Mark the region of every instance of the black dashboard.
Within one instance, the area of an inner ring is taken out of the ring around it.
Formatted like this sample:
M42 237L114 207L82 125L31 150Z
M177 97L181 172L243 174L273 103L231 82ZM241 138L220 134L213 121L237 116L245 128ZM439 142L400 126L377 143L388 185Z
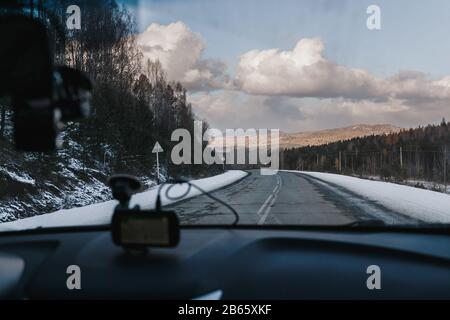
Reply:
M0 234L0 298L19 299L195 299L213 292L220 292L220 299L450 299L450 235L415 232L330 230L299 230L255 228L184 227L181 231L181 241L177 248L149 249L146 254L126 252L113 244L109 231L102 229L89 229L77 231L61 231ZM72 264L80 268L81 290L70 290L67 285L68 269ZM374 265L379 267L381 284L379 289L369 289L367 283L369 277L368 268Z

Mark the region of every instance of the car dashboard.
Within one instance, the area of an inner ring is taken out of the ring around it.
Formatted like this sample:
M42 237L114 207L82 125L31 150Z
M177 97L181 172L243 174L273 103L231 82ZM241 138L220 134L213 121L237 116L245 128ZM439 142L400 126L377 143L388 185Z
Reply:
M180 244L175 248L151 248L144 252L127 251L113 244L109 230L102 228L22 232L0 234L0 298L15 299L199 299L215 292L219 293L214 299L411 299L450 299L450 238L449 234L376 230L304 230L300 228L214 227L182 227ZM67 282L69 275L68 268L74 265L80 269L80 289L69 289ZM368 289L369 266L379 266L380 287Z

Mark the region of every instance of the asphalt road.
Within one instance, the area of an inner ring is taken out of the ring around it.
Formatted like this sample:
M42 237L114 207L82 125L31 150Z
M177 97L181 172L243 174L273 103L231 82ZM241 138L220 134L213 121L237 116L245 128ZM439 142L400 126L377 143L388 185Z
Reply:
M413 219L391 211L368 199L363 198L343 188L300 173L283 172L270 176L261 176L259 170L249 171L247 177L227 187L212 192L213 195L230 205L239 213L240 219L239 224L264 224L271 225L275 224L298 225L340 225L363 221L381 221L388 225L418 223ZM205 196L201 195L170 206L178 213L182 224L227 224L234 222L234 216L226 207Z

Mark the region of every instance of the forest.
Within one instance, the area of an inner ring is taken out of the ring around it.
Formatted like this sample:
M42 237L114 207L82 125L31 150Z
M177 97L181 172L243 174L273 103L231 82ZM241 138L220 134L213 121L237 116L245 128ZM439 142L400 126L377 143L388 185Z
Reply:
M7 221L62 209L86 205L110 199L111 194L106 183L108 176L115 173L126 173L136 175L148 188L156 182L156 157L151 151L157 140L165 151L159 155L161 166L161 180L173 177L189 178L210 175L218 173L221 167L198 165L174 166L170 161L170 151L175 142L171 142L171 133L176 128L185 128L192 133L195 116L187 99L186 89L179 83L168 80L160 62L156 60L145 61L136 43L136 21L129 11L112 0L4 0L0 6L0 14L12 12L31 16L47 25L55 64L73 67L82 71L92 79L93 85L90 116L80 121L67 123L61 132L62 146L58 151L46 153L20 152L13 147L13 111L7 98L0 96L0 221ZM81 9L81 29L66 28L67 8L72 5L78 5ZM3 6L8 1L14 8ZM204 121L204 131L208 127Z
M439 125L429 125L412 129L404 129L397 133L382 135L374 135L318 146L312 146L283 150L281 157L281 165L283 169L315 171L345 174L363 177L376 178L401 183L411 180L416 181L417 187L423 187L423 182L432 182L436 191L443 191L448 184L450 149L450 123L443 119Z
M66 142L74 141L83 147L76 150L66 144L64 148L76 158L92 160L94 158L103 163L109 172L149 173L154 165L155 159L151 152L155 142L159 142L165 151L171 148L170 135L175 128L185 128L192 132L194 117L191 106L186 100L186 91L180 83L169 82L159 61L144 60L135 40L135 36L137 32L134 18L126 8L117 4L115 0L47 0L18 0L23 6L22 13L35 17L48 25L56 65L64 65L76 68L88 74L94 83L91 115L88 119L67 125L63 133ZM168 152L162 154L164 167L173 174L199 175L203 172L203 168L196 166L177 167L171 166ZM75 4L82 8L82 21L80 30L66 28L67 8ZM11 113L6 103L1 104L0 139L7 139L5 128ZM41 157L45 165L51 165L58 161L58 155L48 154Z

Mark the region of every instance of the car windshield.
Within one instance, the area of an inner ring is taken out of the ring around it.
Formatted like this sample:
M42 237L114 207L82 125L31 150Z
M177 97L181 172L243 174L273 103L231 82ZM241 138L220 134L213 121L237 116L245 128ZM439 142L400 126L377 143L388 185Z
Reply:
M372 225L423 227L447 225L450 221L450 190L447 186L450 172L450 86L450 45L448 40L450 2L446 0L418 1L243 0L140 1L136 0L31 0L15 2L20 6L0 8L0 14L18 13L40 21L48 30L55 65L79 69L93 81L89 117L65 123L59 130L60 147L54 152L24 152L15 148L15 112L11 97L0 97L0 231L67 226L105 225L109 223L116 204L107 182L110 176L121 173L136 176L143 185L130 202L144 209L153 209L160 185L162 205L175 211L183 225L228 225L234 222L236 210L241 225L328 226L351 226ZM199 187L207 194L181 183L181 179Z

